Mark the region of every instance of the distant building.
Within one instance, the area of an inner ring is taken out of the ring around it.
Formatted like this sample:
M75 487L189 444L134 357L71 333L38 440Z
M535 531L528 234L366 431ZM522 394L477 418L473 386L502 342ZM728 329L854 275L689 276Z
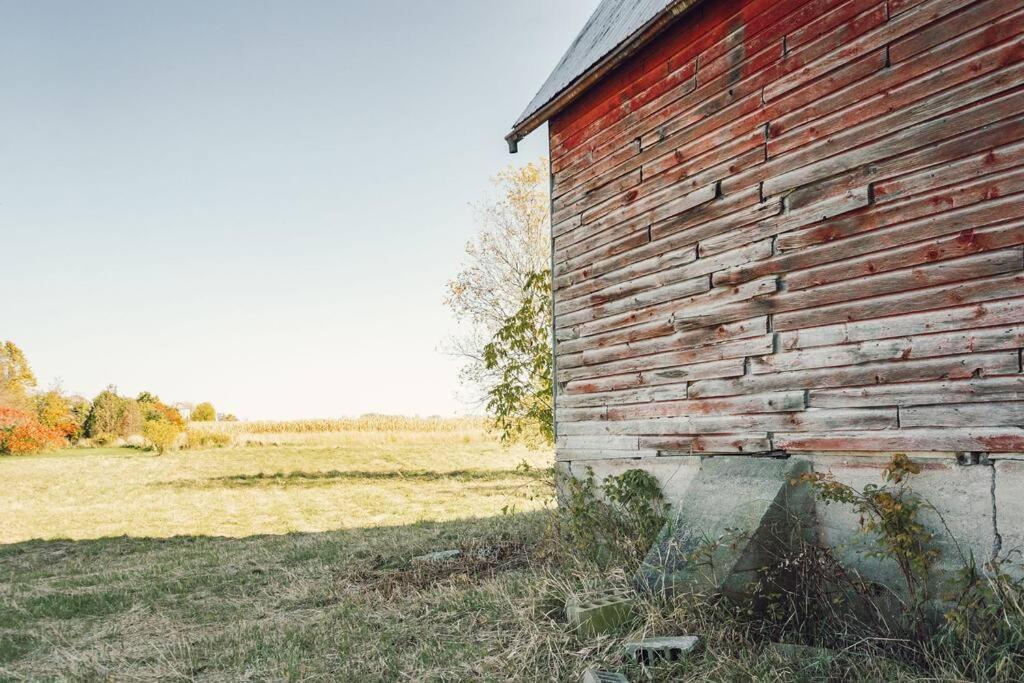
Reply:
M182 417L185 421L189 421L191 416L192 411L195 406L191 403L184 403L180 402L178 403L174 403L172 407L178 410Z

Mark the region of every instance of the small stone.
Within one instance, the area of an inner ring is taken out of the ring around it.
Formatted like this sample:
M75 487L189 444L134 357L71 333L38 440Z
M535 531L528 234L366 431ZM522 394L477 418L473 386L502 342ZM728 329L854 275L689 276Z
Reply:
M456 549L448 550L438 551L415 557L411 560L414 562L431 563L445 562L453 560L462 555L461 551Z
M625 654L633 661L645 664L650 664L657 660L670 661L678 661L686 654L695 649L701 640L696 636L676 636L674 637L656 637L626 642L625 647Z
M582 683L628 683L628 679L621 673L611 672L599 670L595 668L591 668L584 672L582 679Z

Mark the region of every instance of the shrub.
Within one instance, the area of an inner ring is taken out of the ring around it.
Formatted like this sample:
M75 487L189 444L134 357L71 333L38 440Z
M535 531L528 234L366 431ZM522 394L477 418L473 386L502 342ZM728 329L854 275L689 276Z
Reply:
M64 439L59 431L40 424L36 416L29 412L13 408L0 407L0 455L20 455L34 453L51 448L56 448L64 444Z
M1019 566L1013 566L1009 558L1005 557L989 563L982 574L971 562L961 573L958 593L947 597L954 600L954 606L946 613L944 626L933 644L935 656L959 663L957 674L964 679L977 680L993 680L1020 679L1024 671L1024 577Z
M118 445L118 442L121 437L114 434L104 433L100 433L88 438L92 445L103 447L114 445Z
M599 486L595 480L593 470L588 468L586 477L581 479L569 476L562 481L562 489L565 493L562 508L561 532L579 553L603 565L624 563L628 566L638 566L667 520L668 505L664 499L658 480L647 472L639 469L628 470L617 476L608 476Z
M77 400L63 396L60 391L55 389L36 396L36 414L39 422L45 427L55 430L67 439L76 440L82 437L85 412L80 409L76 409L76 404L85 403L81 399Z
M922 509L934 509L910 489L909 482L912 476L920 473L921 467L899 452L882 471L886 483L881 486L869 484L860 491L836 480L832 474L815 472L802 475L801 481L811 484L826 504L836 503L849 505L858 516L861 531L874 536L878 542L866 555L880 559L891 559L897 565L907 589L912 625L923 633L925 625L922 611L928 599L928 581L929 571L938 558L934 535L926 528L920 517Z
M231 435L226 433L191 429L186 432L186 449L220 448L229 446L232 441Z
M102 434L124 436L141 433L143 419L138 401L118 396L114 387L108 387L95 398L85 422L85 433L87 437L93 438Z
M191 420L197 422L211 422L216 420L216 413L213 405L208 402L204 402L197 405L193 410L191 414Z
M160 454L173 447L182 431L181 427L168 421L160 420L152 420L146 422L143 426L143 434L150 442L155 450Z
M285 421L263 421L241 422L231 420L218 423L214 428L236 434L324 433L357 432L363 433L382 432L392 433L399 432L432 433L451 433L486 430L492 423L490 419L482 417L461 417L453 418L404 416L368 414L355 418L314 419Z

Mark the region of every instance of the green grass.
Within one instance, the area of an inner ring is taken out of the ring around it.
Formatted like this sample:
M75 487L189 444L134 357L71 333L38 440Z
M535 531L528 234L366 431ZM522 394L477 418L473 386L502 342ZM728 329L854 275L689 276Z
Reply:
M277 443L200 451L177 451L158 456L150 452L114 448L64 451L44 455L0 458L0 543L53 538L86 539L122 535L163 538L176 535L243 536L407 524L424 520L446 520L493 515L514 502L523 510L539 504L523 498L539 486L538 473L515 469L523 461L542 471L550 465L551 454L503 448L481 431L460 433L351 433L279 435Z
M672 608L644 602L634 621L617 634L595 639L579 639L565 622L560 608L568 594L627 582L621 572L604 573L561 555L544 540L548 514L535 512L481 519L366 529L243 538L103 539L84 541L30 541L0 547L0 679L141 679L430 681L575 680L592 663L628 672L633 680L811 680L823 675L855 680L914 680L914 671L885 660L852 653L821 669L814 663L789 663L757 645L741 629L716 622L713 608L682 603ZM628 635L696 632L708 639L705 649L687 661L644 671L623 661L620 647ZM464 557L452 563L426 565L411 561L414 556L440 548L461 548Z
M602 571L569 551L551 531L555 513L542 508L548 488L541 470L516 470L523 459L540 468L549 464L550 454L503 450L483 435L337 435L283 439L279 445L155 455L123 450L69 451L45 456L0 459L0 680L135 680L576 681L587 666L598 665L627 673L631 680L901 681L965 679L954 662L940 675L883 657L868 644L844 651L831 663L786 660L767 649L758 631L719 605L690 600L640 600L633 619L616 633L594 639L578 637L564 621L565 598L593 589L629 586L630 573L620 568ZM700 634L706 645L686 661L643 669L623 661L622 644L630 636ZM432 564L414 562L416 555L453 548L463 551L456 561ZM500 514L510 504L520 512Z

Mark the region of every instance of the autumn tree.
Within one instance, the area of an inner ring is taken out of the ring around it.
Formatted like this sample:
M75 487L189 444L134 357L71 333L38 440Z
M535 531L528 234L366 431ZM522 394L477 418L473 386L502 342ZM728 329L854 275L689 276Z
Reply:
M210 422L216 420L216 413L213 405L208 402L203 402L196 406L191 413L190 420L197 422Z
M143 434L160 456L168 450L174 447L180 435L183 431L183 427L167 420L150 420L143 423Z
M11 341L4 341L0 346L0 405L19 408L32 408L31 392L35 388L37 381L28 361L21 349Z
M546 159L521 166L509 166L493 179L494 193L490 199L474 206L478 231L465 247L465 256L461 271L447 283L445 302L459 323L459 332L448 341L447 350L464 361L459 375L462 381L485 406L493 400L493 389L502 382L503 369L485 359L485 350L495 339L495 335L522 311L525 293L533 277L550 269L549 200L549 178Z
M0 455L23 455L57 447L64 443L64 433L53 426L41 423L37 411L36 397L33 392L37 382L26 357L19 347L9 340L0 343Z
M38 394L35 398L35 408L38 421L42 426L59 431L66 439L76 440L82 437L84 432L84 423L89 411L89 403L84 399L77 396L67 396L57 384L48 391Z
M184 421L180 412L175 408L167 405L160 400L158 396L147 391L143 391L137 396L136 401L139 407L143 422L143 427L147 423L157 421L168 422L172 424L180 426L184 425Z

